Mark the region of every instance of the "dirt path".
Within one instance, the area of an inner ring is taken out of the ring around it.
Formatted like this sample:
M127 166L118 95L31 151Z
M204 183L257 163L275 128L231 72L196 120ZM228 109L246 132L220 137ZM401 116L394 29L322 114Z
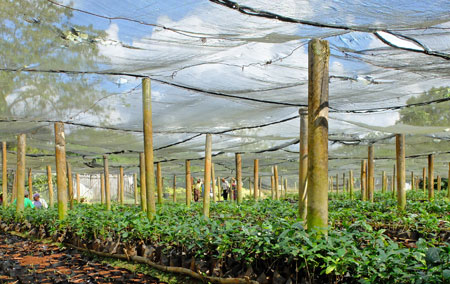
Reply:
M90 261L89 258L72 249L62 248L52 244L47 244L36 241L32 241L13 235L2 233L0 235L0 283L110 283L149 283L154 284L165 283L160 281L156 278L146 275L140 273L136 274L125 269Z

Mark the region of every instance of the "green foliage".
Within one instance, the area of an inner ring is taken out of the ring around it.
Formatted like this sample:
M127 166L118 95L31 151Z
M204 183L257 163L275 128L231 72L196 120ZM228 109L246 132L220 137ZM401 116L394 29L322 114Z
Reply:
M345 200L330 200L330 215L331 227L328 238L315 238L313 234L305 231L296 216L297 204L284 201L264 200L257 202L249 200L239 205L231 202L211 203L211 219L201 218L201 204L192 204L190 208L180 204L169 203L157 207L157 216L150 222L138 207L113 206L111 211L105 211L102 205L79 204L70 212L65 220L58 222L56 210L26 210L23 218L34 224L45 224L51 232L67 230L74 233L83 240L90 241L97 239L119 239L126 243L137 243L142 241L155 247L161 247L166 255L175 248L200 259L204 258L225 259L230 258L250 265L257 262L267 261L276 265L294 265L298 270L310 274L312 279L326 274L337 282L342 282L359 280L360 283L398 283L399 279L404 283L440 283L448 276L450 268L449 255L449 243L439 239L435 232L450 229L450 204L446 201L427 202L409 201L405 212L397 212L395 200L388 198L389 194L377 194L376 199L381 201L375 203ZM423 237L416 243L418 247L407 247L401 242L394 241L387 234L395 229L419 231ZM19 222L12 209L0 209L1 222Z

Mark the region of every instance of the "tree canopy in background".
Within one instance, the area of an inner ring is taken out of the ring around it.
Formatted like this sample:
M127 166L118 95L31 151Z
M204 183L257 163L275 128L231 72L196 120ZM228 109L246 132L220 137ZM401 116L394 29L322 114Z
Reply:
M450 126L450 101L442 103L420 106L402 109L400 112L400 120L397 122L405 124L420 126ZM439 88L433 88L417 97L413 97L407 100L407 104L412 104L430 101L450 97L450 87L443 87Z
M54 5L47 1L39 0L7 0L2 2L0 12L0 49L2 53L0 60L0 67L6 69L32 68L45 70L54 69L79 70L95 70L97 65L95 60L100 56L96 42L92 39L104 36L105 32L96 30L91 26L74 26L68 22L73 16L70 10ZM35 118L42 116L49 119L67 119L72 115L85 110L91 114L99 114L103 109L94 103L105 94L99 86L100 79L92 75L72 75L57 73L6 72L0 72L0 115L4 117L18 116Z

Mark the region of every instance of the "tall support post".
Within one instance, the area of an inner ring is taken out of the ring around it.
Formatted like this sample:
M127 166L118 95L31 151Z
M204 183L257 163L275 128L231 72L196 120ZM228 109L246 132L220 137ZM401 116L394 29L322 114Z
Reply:
M16 209L16 213L19 213L24 210L24 203L25 181L25 166L26 140L26 136L27 135L23 134L18 135L17 150L17 167L16 171L17 181L17 192Z
M71 166L69 162L67 162L67 174L68 188L68 192L70 208L72 210L74 206L74 195L73 186L72 171Z
M330 182L329 180L330 184L330 192L332 193L334 189L334 183L333 176L330 176Z
M386 191L386 171L382 171L382 193L385 193Z
M284 193L285 193L284 197L287 198L287 191L288 185L287 178L285 178L284 181Z
M158 204L162 204L163 202L163 181L161 169L161 163L159 162L157 162L157 171L156 175L157 185L157 190Z
M16 198L17 200L17 176L16 171L14 171L13 176L13 186L12 191L11 202L13 202Z
M299 109L300 121L300 126L299 155L299 187L298 191L299 197L299 210L298 214L300 219L306 220L307 210L307 187L308 165L308 117L307 108ZM331 184L332 187L332 181Z
M327 40L312 39L309 43L308 54L308 157L308 176L309 174L307 194L308 198L307 209L307 229L317 229L326 235L328 224L328 192L327 188L328 172L328 87L329 45Z
M275 184L274 180L274 176L272 174L271 179L271 196L273 200L275 198L274 191L274 184Z
M190 164L190 160L186 160L185 163L186 172L185 176L186 182L185 180L186 186L186 205L189 206L190 206L192 194L192 186L191 175Z
M154 166L153 143L152 115L151 94L151 86L149 77L142 80L143 102L143 112L144 144L145 162L146 180L145 178L146 185L147 195L146 193L147 201L147 216L151 221L156 213L155 196L155 185ZM161 202L162 200L162 191L161 193ZM158 201L159 199L159 191L158 193Z
M80 176L77 172L76 177L76 185L77 197L77 201L79 204L81 200L80 191Z
M214 165L212 162L211 167L211 175L212 185L213 201L215 203L217 202L216 185L215 174Z
M140 161L140 183L141 187L140 188L141 208L143 212L147 212L147 199L146 180L145 160L145 156L144 153L140 153L139 155Z
M439 194L441 190L441 176L439 175L437 175L437 190Z
M397 174L396 165L394 164L393 168L392 185L392 192L394 198L396 195L396 180Z
M275 196L276 200L279 200L279 186L278 169L276 164L274 167L274 184Z
M366 178L367 180L366 171L366 160L362 160L361 163L361 180L360 184L361 190L361 200L363 201L367 201L367 195Z
M345 194L347 190L346 185L346 176L345 171L342 176L343 186L342 185L343 193Z
M58 215L59 220L63 220L67 213L67 203L68 199L67 188L67 178L65 142L64 128L64 124L61 122L57 122L54 124L55 134L55 153L56 165L57 187Z
M133 176L134 193L134 204L137 205L138 205L138 197L137 180L137 173L134 173Z
M353 200L354 184L353 170L350 170L349 173L349 189L350 199Z
M205 157L204 180L204 185L203 208L203 214L205 218L209 218L210 214L210 193L211 171L212 149L212 135L210 134L206 134L205 149ZM240 202L239 199L239 195L242 199L242 193L239 193L239 183L241 182L240 177L237 179L238 187L238 202ZM239 156L239 161L240 159L240 154ZM237 156L236 159L237 161Z
M30 167L28 170L28 185L29 197L32 201L33 195L33 185L32 174L32 170Z
M427 179L426 173L426 169L427 168L423 167L423 183L422 188L425 195L426 191L426 187L427 189L426 184L426 177Z
M117 203L121 204L120 203L120 198L121 194L120 189L121 188L120 171L117 175L117 186L116 195Z
M416 190L415 184L415 180L414 173L415 172L411 171L411 189L412 191Z
M111 194L110 189L109 170L109 165L108 158L105 154L103 157L104 169L105 191L106 203L106 208L108 211L111 210Z
M242 161L240 152L235 154L236 172L236 179L237 197L237 202L240 203L241 203L243 198L242 193Z
M259 196L259 161L258 159L254 159L254 199L257 200Z
M340 193L339 192L339 175L337 172L336 177L336 183L335 181L336 185L336 194Z
M2 193L3 203L3 207L7 207L8 203L8 199L7 182L8 181L7 176L7 155L6 142L2 142Z
M432 154L431 153L428 157L428 179L429 177L428 184L428 197L429 201L433 200L434 198L434 155Z
M174 175L173 178L173 201L175 204L177 200L176 197L176 175Z
M374 192L374 185L373 181L374 173L374 152L373 145L369 145L371 146L368 146L368 169L367 178L369 182L368 185L367 194L368 192L368 200L371 202L373 202Z
M258 190L259 188L258 193L258 198L261 199L262 185L262 178L263 177L259 178L259 181Z
M449 161L448 168L448 177L447 192L447 198L449 198L450 200L450 163Z
M405 210L406 204L406 190L405 186L406 178L405 155L405 134L396 134L396 152L397 160L396 158L397 172L397 205L399 210Z
M50 208L53 208L54 203L54 199L53 184L52 177L51 166L49 165L47 165L47 178L49 193L49 204Z
M121 165L119 169L120 179L120 204L123 205L124 203L124 170L122 166Z
M134 173L133 176L133 185L134 201L134 205L138 205L138 201L137 184L137 173Z
M105 204L105 178L104 173L101 173L100 176L100 198L101 198L100 200L102 205Z
M217 177L217 184L218 192L217 196L219 201L221 200L221 191L222 193L221 184L221 178L219 177Z

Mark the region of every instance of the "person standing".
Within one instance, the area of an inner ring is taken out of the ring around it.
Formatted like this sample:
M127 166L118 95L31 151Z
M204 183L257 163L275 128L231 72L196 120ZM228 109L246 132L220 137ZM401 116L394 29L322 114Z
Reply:
M224 180L226 179L224 178L221 179L222 185L222 195L225 201L226 200L228 199L228 196L230 192L230 186L228 182L228 181Z
M197 202L198 202L200 196L200 192L202 188L202 186L201 179L198 179L196 184L194 188L194 201Z
M35 208L34 204L33 203L29 198L29 194L28 191L25 191L24 194L24 208L29 208L27 207L34 208ZM17 201L17 199L15 199L12 204L15 206Z
M40 209L42 208L47 209L48 207L48 205L44 199L40 198L40 197L39 193L35 193L33 196L33 203L36 209Z

